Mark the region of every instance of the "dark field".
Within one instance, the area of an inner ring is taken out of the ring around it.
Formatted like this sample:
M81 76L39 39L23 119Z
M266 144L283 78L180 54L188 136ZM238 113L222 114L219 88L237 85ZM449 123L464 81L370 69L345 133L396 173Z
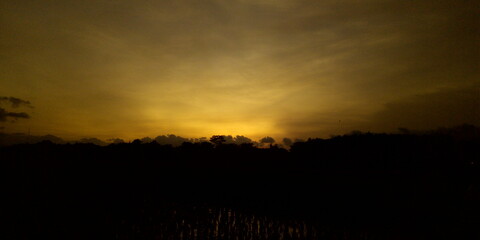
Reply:
M57 145L46 142L29 145L19 145L0 148L3 194L2 214L4 230L2 239L30 239L47 238L70 239L336 239L479 239L479 156L480 142L476 137L458 139L447 135L406 135L362 134L334 138L326 140L316 139L294 144L290 151L273 146L266 149L259 149L247 144L239 145L200 143L196 144L186 143L179 147L137 143L112 145L104 147L87 144Z

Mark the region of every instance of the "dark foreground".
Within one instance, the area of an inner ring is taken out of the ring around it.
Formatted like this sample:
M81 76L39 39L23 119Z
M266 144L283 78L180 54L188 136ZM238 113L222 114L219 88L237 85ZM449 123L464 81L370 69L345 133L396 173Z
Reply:
M63 145L44 143L0 148L3 204L2 209L2 239L36 239L40 238L77 239L342 239L480 239L478 206L480 202L479 185L479 138L456 139L450 136L436 135L415 136L409 135L381 135L363 134L323 140L318 139L295 144L290 151L278 148L260 149L247 145L184 144L176 148L154 144L121 144L102 147L87 144Z

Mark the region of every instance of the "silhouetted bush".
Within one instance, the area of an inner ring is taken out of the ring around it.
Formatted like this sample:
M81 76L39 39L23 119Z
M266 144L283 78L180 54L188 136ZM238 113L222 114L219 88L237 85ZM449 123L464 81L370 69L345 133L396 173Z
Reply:
M313 139L292 144L290 152L273 144L268 148L257 148L251 143L229 144L222 141L202 142L185 142L177 146L159 144L156 140L147 144L137 139L131 143L117 143L104 146L82 143L61 145L46 141L36 144L26 144L0 148L1 166L6 185L4 192L6 201L4 215L10 219L11 238L34 236L39 233L45 234L46 229L71 229L87 221L93 221L107 229L122 221L118 211L137 210L146 211L145 201L168 205L226 207L239 211L285 219L302 219L311 223L337 222L343 225L365 227L374 225L383 229L404 227L413 230L426 224L436 227L428 231L455 231L462 229L463 234L474 234L474 214L479 214L475 200L478 195L480 147L479 136L456 137L443 131L418 135L360 133L324 139Z

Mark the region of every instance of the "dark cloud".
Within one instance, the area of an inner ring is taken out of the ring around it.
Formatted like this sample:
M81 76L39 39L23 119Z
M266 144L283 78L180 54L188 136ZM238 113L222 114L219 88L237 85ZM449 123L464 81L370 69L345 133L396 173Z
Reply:
M4 122L8 120L7 118L20 119L18 118L28 119L30 118L29 114L28 114L24 112L12 112L7 110L3 108L0 108L0 122ZM0 97L0 104L3 103L7 103L13 108L17 108L23 106L32 108L33 107L29 101L28 101L13 97Z
M8 118L19 119L17 118L29 119L30 117L27 113L23 112L10 112L2 108L0 108L0 122L4 122L8 120Z
M29 116L27 113L21 112L8 112L7 115L8 117L17 118L27 118L28 120Z
M29 101L28 101L13 97L0 97L0 103L3 102L5 102L10 103L12 108L17 108L21 106L29 107L31 108L33 107Z

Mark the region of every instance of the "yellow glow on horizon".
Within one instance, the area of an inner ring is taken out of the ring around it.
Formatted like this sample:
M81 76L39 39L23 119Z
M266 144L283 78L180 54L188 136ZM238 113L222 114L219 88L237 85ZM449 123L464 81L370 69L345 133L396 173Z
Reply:
M160 135L167 134L173 134L185 137L209 137L213 135L241 135L253 138L259 138L268 135L277 135L282 133L275 128L275 124L272 119L262 118L256 118L245 112L233 116L235 114L221 114L221 109L213 112L194 112L196 111L181 113L175 112L175 114L169 116L164 113L174 111L171 109L146 109L143 114L149 119L148 123L144 127L144 131L149 132L149 135L154 134ZM242 112L242 108L237 111Z
M266 135L271 135L276 133L273 130L272 124L267 121L263 122L257 122L253 123L239 121L239 122L208 123L201 123L195 122L189 123L185 123L184 126L187 129L197 129L197 133L201 133L200 135L208 137L212 135L240 135L254 137L258 137Z
M0 107L13 112L26 111L32 118L0 122L0 130L9 133L24 132L40 135L51 134L70 139L86 137L130 139L170 134L186 137L208 137L215 134L245 136L255 140L265 136L294 138L325 137L354 130L373 131L394 131L399 127L426 129L465 123L478 123L478 94L472 92L479 84L478 57L472 49L477 49L478 35L473 34L477 25L472 10L475 4L451 0L452 8L445 8L444 1L427 0L423 4L389 1L379 2L373 7L353 1L318 1L306 4L302 1L210 1L206 4L199 4L194 1L154 1L144 5L127 1L88 2L66 0L68 4L45 4L26 1L6 1L0 9L0 50L0 96L11 96L30 101L35 109L10 109L4 105ZM456 117L447 117L444 112L450 113Z

